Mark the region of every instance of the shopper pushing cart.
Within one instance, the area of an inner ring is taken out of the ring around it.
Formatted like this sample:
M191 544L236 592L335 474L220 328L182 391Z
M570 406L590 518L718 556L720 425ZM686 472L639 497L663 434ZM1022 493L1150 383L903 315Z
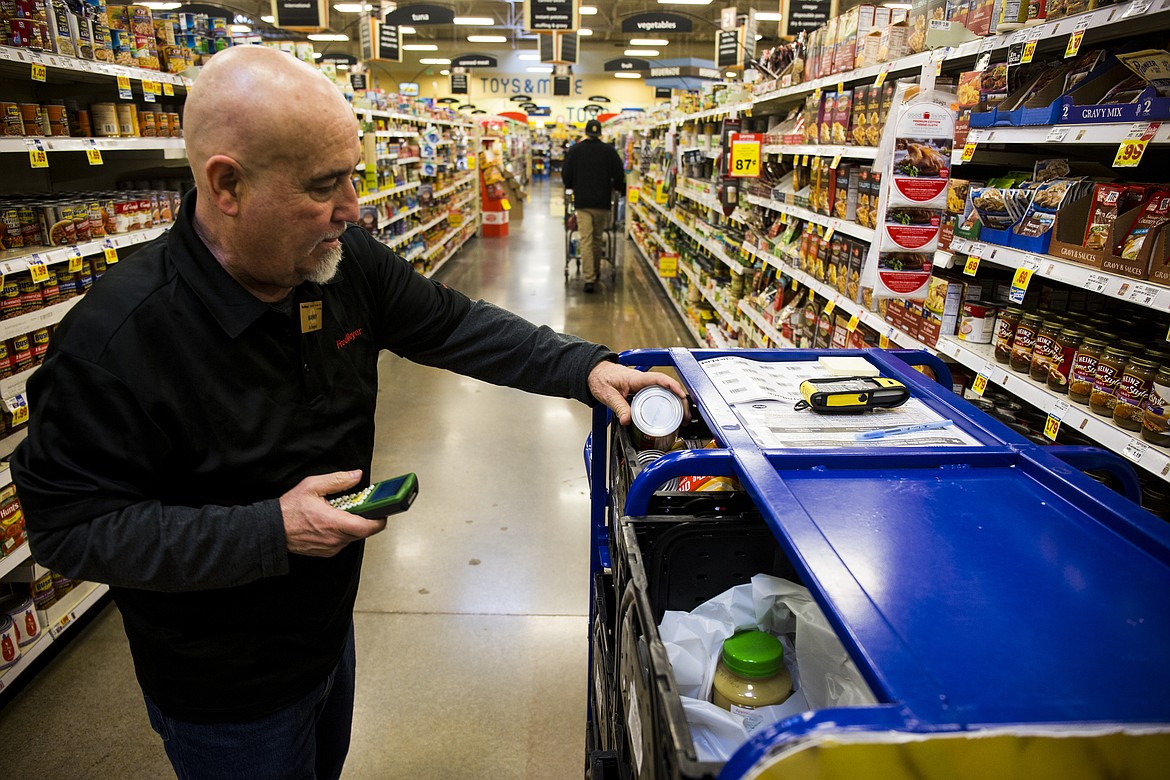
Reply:
M572 190L574 207L580 239L580 250L583 263L584 291L590 294L594 291L598 282L603 238L610 223L614 193L624 192L624 167L620 157L612 145L601 141L602 124L594 118L585 124L585 139L573 145L566 154L561 174L566 190Z

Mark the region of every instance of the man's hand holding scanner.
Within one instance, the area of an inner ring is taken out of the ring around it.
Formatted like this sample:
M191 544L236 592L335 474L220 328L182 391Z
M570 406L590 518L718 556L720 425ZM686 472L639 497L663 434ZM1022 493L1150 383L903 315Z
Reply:
M331 506L325 496L346 492L355 487L361 481L362 471L356 470L307 477L282 496L280 500L288 551L292 553L321 557L331 557L356 540L366 538L384 530L387 521L361 517Z

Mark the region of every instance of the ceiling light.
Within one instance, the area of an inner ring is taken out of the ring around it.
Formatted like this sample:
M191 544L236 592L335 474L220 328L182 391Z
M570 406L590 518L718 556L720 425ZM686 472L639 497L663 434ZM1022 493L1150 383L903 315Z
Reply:
M176 2L145 2L140 4L152 10L173 10L178 8L183 4Z
M261 21L270 24L275 24L275 17L271 15L265 15L260 17Z
M547 66L531 66L526 68L526 71L532 73L551 73L553 69L551 65Z
M252 28L250 26L243 24L232 24L227 27L231 33L244 34L252 32Z
M450 58L420 58L418 63L426 65L450 65L451 63Z
M755 18L759 21L782 21L782 14L779 12L762 12L756 11Z
M440 70L440 75L444 75L445 76L450 75L450 70L448 69L442 69L444 70Z
M335 67L339 70L349 70L350 65L346 63L336 63Z
M908 3L901 3L896 2L892 3L883 3L884 7L896 10L911 10L912 6Z
M407 34L415 34L417 30L413 27L409 26L399 26L398 29L400 35Z
M635 46L665 46L669 44L669 41L665 39L659 39L647 38L645 39L631 39L628 45Z
M405 51L437 51L438 47L434 44L407 44L400 47Z
M481 26L494 26L494 19L489 17L455 17L453 20L454 24L458 25Z
M596 15L598 12L598 8L591 6L579 6L579 15Z
M539 61L541 55L537 54L518 54L518 59L522 61Z
M685 5L709 5L712 0L658 0L658 4L664 4L668 5L672 4Z
M319 52L313 52L312 56L313 56L314 59L319 59L323 57L323 54Z
M373 10L373 6L365 3L335 3L332 8L341 13L361 13Z
M626 49L623 54L628 57L652 57L657 56L661 53L657 50L651 49Z
M632 79L641 79L641 74L637 73L629 72L615 72L614 74L615 78Z
M592 29L588 28L578 28L577 33L580 36L589 36L593 34Z
M314 33L307 36L308 39L312 41L348 41L349 39L348 35L337 33Z
M475 43L503 43L508 41L507 37L502 35L471 35L467 37L467 41Z
M730 71L726 72L725 72L724 76L728 79L732 79L736 78L736 72Z

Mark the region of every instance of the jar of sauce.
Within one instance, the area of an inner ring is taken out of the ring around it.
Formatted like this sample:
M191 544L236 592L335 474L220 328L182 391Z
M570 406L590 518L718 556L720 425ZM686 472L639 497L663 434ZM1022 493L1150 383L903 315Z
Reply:
M1009 359L1009 366L1012 370L1023 373L1029 372L1034 344L1038 333L1043 322L1043 316L1033 313L1028 313L1023 316L1018 323L1015 331L1011 353Z
M1069 375L1068 393L1070 400L1082 404L1089 404L1096 371L1099 359L1109 342L1104 339L1093 336L1086 336L1077 348L1074 355Z
M1089 399L1090 411L1102 416L1112 416L1117 386L1121 378L1122 373L1132 354L1119 345L1110 345L1104 350L1099 359L1094 376L1093 387Z
M1154 378L1143 408L1143 422L1141 431L1143 440L1161 446L1170 445L1170 364L1163 364Z
M1055 317L1050 317L1045 319L1037 332L1029 365L1029 375L1032 380L1039 382L1047 382L1049 371L1053 364L1057 362L1060 351L1059 340L1059 335L1064 325L1064 319Z
M712 703L735 714L744 714L760 707L780 704L792 694L791 676L783 662L783 647L777 638L763 631L751 630L737 633L724 641L721 657L716 668L713 681Z
M1142 407L1151 388L1153 380L1159 368L1157 363L1144 357L1135 357L1130 359L1124 368L1116 389L1113 416L1114 423L1128 431L1141 431L1143 415Z
M1058 338L1059 354L1050 369L1047 379L1048 388L1059 393L1067 393L1073 360L1079 346L1085 337L1084 332L1075 326L1067 326L1060 331Z
M1018 307L1010 306L1005 309L1001 310L996 323L994 355L996 362L1003 364L1008 364L1017 325L1024 314L1023 310Z

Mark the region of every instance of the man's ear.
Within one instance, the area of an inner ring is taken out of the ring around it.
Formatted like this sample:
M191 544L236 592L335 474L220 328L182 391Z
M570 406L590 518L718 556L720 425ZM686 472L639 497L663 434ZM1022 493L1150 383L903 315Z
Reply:
M241 168L238 162L226 155L214 155L207 160L204 169L208 192L203 194L226 216L236 216L239 211L243 185Z

